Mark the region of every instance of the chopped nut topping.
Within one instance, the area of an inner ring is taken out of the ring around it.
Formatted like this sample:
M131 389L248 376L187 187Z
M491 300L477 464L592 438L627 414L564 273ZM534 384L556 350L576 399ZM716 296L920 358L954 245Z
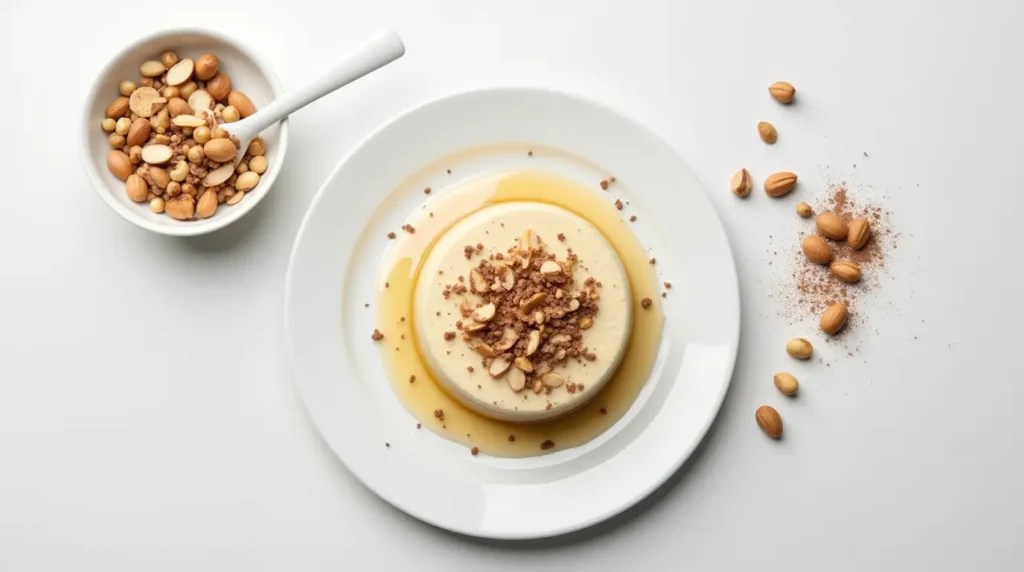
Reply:
M375 341L379 341L383 339L384 337L382 333L377 329L375 329L371 335L371 339Z
M451 341L455 339L457 335L458 334L454 331L448 331L444 333L444 339L447 341Z
M414 375L410 375L409 379L409 383L414 383L416 379L416 376Z
M434 417L440 420L444 420L444 413L442 409L439 408L434 410Z
M397 235L393 232L389 232L387 235L387 238L391 239L395 239Z
M641 305L643 309L648 309L652 304L653 303L651 299L647 297L646 297L641 300Z
M672 284L669 282L664 282L664 285L666 289L670 289L672 288Z
M423 192L428 195L431 194L432 191L430 187L426 187Z
M603 190L607 190L609 186L609 181L606 179L604 179L600 181L600 185L602 189Z
M624 207L623 203L620 199L616 199L615 203L614 203L616 207L618 210L622 210Z
M566 239L566 237L564 233L558 233L557 238L559 241L563 241L563 243Z
M415 229L412 225L408 224L403 224L405 225L402 225L401 229L411 234L415 234Z
M542 450L546 450L551 448L555 446L555 444L552 440L548 439L541 443L540 447Z
M633 215L629 217L630 222L634 222L637 220L637 216L635 215Z
M479 448L475 446L471 449L471 454L474 456L478 455L479 451Z
M656 258L651 258L649 261L650 264L652 265L656 264Z

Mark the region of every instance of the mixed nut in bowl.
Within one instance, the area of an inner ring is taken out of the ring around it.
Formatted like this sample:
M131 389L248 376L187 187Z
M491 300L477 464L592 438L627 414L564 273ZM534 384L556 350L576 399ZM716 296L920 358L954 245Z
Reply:
M281 167L288 143L287 119L264 131L244 149L239 149L239 140L231 135L231 123L248 116L282 95L280 84L266 65L239 43L215 32L198 30L171 30L147 37L127 47L98 74L85 106L81 137L87 173L101 198L123 218L145 229L164 234L182 236L203 234L224 227L250 211L267 193Z

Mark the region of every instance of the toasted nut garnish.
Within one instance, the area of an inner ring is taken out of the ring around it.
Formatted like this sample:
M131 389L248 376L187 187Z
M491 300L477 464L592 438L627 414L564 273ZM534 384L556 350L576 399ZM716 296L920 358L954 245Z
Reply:
M461 302L459 307L461 316L465 318L471 317L472 309L469 305L469 302L467 298L463 298Z
M536 330L532 330L528 336L528 340L525 355L528 356L532 355L536 352L539 347L540 343L540 332Z
M492 347L485 343L481 342L475 344L473 348L477 353L486 358L494 358L498 356L498 354Z
M518 392L524 389L526 384L526 374L519 369L512 369L505 378L509 386L514 392Z
M580 329L586 330L593 326L593 318L587 316L580 319L578 324Z
M758 425L768 436L777 439L782 435L783 427L781 417L775 409L769 406L762 406L755 412L755 417Z
M539 310L534 312L533 317L534 322L539 325L543 324L545 320L545 314Z
M839 216L831 212L826 212L819 215L816 219L817 230L823 235L834 240L845 240L848 235L848 227L846 222Z
M542 303L546 300L547 294L543 292L535 294L526 300L525 300L519 305L523 310L528 312L532 310L537 306Z
M496 271L503 287L507 291L511 291L515 285L515 273L504 263L496 265Z
M514 346L518 339L518 335L514 329L506 326L503 330L501 340L494 345L494 350L503 352L508 350Z
M488 285L485 279L478 269L475 268L471 270L470 277L470 285L473 292L480 294L484 293L488 291Z
M514 363L515 366L526 373L530 373L534 371L534 367L532 363L528 358L520 356L520 357L515 358Z
M510 360L504 357L496 357L491 363L488 369L489 374L493 377L498 378L502 377L507 372L511 366Z
M487 326L487 322L470 322L472 323L464 324L463 328L465 332L470 333L475 333L484 330Z
M519 240L519 252L521 256L528 258L531 254L533 237L531 229L526 229L522 234Z
M566 344L570 342L572 338L567 334L557 334L550 337L549 342L554 345Z
M570 300L568 309L570 313L571 312L575 311L580 308L580 303L577 299L573 299L571 300Z
M561 386L565 382L565 378L559 374L554 372L547 372L540 376L540 380L543 385L551 388L555 388Z
M471 316L474 321L485 323L493 319L496 313L496 307L494 303L489 303L474 310Z
M556 276L562 274L562 267L556 262L552 260L547 260L541 265L540 270L541 274L548 276Z
M813 352L813 347L808 340L801 338L794 338L787 343L786 348L787 353L791 356L798 359L809 359Z
M564 348L560 348L556 353L554 357L555 362L560 362L564 360L566 358L567 354L565 349Z
M538 394L543 390L544 386L540 379L535 379L533 383L532 388L533 392Z

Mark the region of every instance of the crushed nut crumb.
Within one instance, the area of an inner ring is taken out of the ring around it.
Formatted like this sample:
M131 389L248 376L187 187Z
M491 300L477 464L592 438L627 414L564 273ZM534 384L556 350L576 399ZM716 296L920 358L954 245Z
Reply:
M479 453L479 448L474 446L471 450L471 454L474 456L478 455Z
M630 222L634 222L637 220L637 216L635 215L633 215L629 217Z
M606 179L604 179L600 181L600 185L602 189L603 190L607 190L609 186L609 181Z
M653 258L653 257L649 260L649 264L653 265L656 264L656 258Z
M473 366L467 366L467 372L472 373L475 371Z
M389 232L387 235L387 238L391 239L395 239L397 235L393 232Z
M531 150L529 151L528 152L528 156L531 157L533 156L533 151Z
M416 426L417 429L421 429L422 425L421 423L417 423Z
M423 192L428 195L431 194L432 190L430 187L426 187Z
M444 413L442 409L439 408L434 410L434 417L440 420L444 420Z
M401 229L411 234L415 234L415 229L412 225L408 224L403 224L405 225L402 225Z
M650 298L646 297L641 300L641 305L643 309L649 309L653 302Z
M664 282L664 285L666 289L670 289L672 288L672 284L669 282Z
M540 447L542 450L546 450L551 448L555 446L555 444L552 440L548 439L541 443Z
M444 340L447 341L451 341L455 339L457 335L458 334L454 331L448 331L444 333Z
M379 341L383 339L384 335L377 329L375 329L371 335L371 339L375 341Z
M616 199L615 203L614 203L616 207L618 210L622 210L624 207L623 203L620 199Z
M409 383L414 383L416 379L416 376L414 375L410 375L409 379Z

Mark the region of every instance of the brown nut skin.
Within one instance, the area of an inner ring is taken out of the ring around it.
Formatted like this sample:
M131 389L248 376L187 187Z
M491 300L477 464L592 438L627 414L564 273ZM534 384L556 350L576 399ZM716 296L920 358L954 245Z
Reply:
M208 53L199 57L195 62L195 74L198 79L203 81L207 81L215 75L217 74L219 67L219 60L215 55Z
M105 113L106 117L116 119L122 117L128 113L129 109L129 98L121 96L116 99L106 108Z
M763 432L774 439L779 439L783 431L783 425L781 417L773 407L769 406L760 406L755 413L755 418L759 427L761 428Z
M244 93L233 89L228 95L228 101L229 105L233 106L238 110L241 117L245 118L255 113L256 109L254 105Z
M151 125L149 120L140 117L140 118L131 123L127 136L127 144L132 147L143 145L147 140L151 131Z
M207 82L206 90L215 101L225 101L231 92L232 84L230 77L225 72L221 71Z
M122 181L126 181L135 170L128 155L122 151L117 149L109 151L107 159L107 164L108 168L112 174Z

